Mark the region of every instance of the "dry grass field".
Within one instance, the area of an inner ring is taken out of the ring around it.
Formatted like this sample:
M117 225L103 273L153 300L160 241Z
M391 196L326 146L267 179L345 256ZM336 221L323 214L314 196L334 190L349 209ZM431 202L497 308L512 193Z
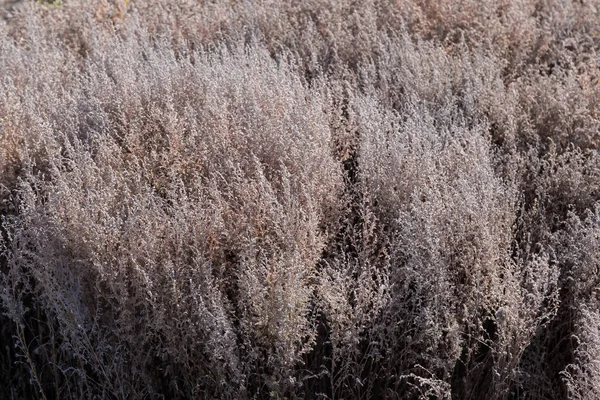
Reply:
M600 0L541 0L5 0L0 2L0 389L1 399L328 399L489 400L600 399Z

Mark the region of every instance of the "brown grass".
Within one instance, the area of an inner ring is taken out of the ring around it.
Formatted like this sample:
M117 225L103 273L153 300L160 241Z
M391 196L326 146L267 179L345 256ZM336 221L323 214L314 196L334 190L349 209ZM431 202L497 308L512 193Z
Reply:
M599 159L598 56L600 45L599 3L561 0L451 1L158 1L66 0L1 4L0 25L0 398L338 399L594 399L600 397L598 279Z

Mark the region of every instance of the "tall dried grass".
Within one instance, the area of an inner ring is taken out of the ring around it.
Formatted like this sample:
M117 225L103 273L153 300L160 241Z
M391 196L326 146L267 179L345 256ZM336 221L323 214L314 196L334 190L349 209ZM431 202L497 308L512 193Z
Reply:
M593 399L599 397L598 280L598 95L599 3L561 0L451 1L181 1L66 0L2 4L0 23L0 249L0 396L8 399L39 398L402 399Z

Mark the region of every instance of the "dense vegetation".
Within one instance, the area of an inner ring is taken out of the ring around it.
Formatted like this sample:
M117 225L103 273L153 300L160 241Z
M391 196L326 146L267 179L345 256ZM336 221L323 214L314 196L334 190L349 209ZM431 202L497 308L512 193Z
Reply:
M600 2L596 0L213 0L63 0L1 3L0 32L0 399L25 399L599 399L600 393Z

